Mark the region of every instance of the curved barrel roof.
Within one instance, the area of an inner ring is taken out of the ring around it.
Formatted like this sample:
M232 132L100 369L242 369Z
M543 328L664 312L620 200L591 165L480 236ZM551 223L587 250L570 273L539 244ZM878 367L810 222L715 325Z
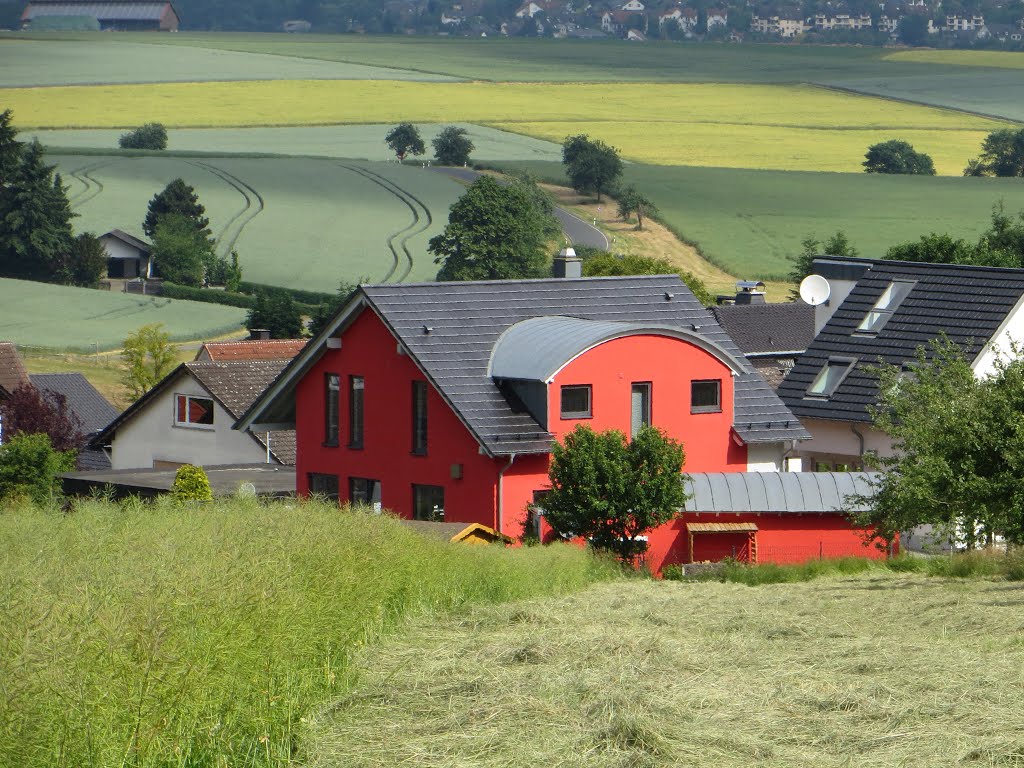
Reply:
M504 331L494 345L488 372L493 378L547 382L566 364L584 352L603 342L632 335L658 335L680 339L703 349L724 363L735 373L743 373L743 368L733 355L716 343L678 326L583 319L565 316L543 316L520 321Z

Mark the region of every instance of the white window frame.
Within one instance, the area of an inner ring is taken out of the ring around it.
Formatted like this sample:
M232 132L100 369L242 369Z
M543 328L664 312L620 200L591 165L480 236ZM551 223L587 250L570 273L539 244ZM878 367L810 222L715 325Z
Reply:
M216 426L215 412L216 408L216 403L213 398L208 396L183 393L175 393L173 403L173 426L181 428L207 430L207 431L214 430ZM187 420L183 421L179 419L179 398L185 398L185 413L188 414L190 401L197 400L206 401L210 403L209 411L211 419L211 423L207 424L198 423Z

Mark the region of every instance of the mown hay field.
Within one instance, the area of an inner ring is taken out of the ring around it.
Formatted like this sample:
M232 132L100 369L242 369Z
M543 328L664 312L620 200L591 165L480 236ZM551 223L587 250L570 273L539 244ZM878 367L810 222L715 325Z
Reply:
M976 152L985 133L1006 124L1000 121L807 86L764 86L709 84L571 84L413 83L378 81L292 81L135 85L5 90L3 96L21 128L120 127L155 120L173 127L302 125L339 123L442 122L454 121L492 124L549 139L584 130L618 145L626 159L667 164L713 165L730 156L730 166L790 170L858 170L867 144L874 139L918 135L934 137L936 146L921 147L934 152L941 173L956 174ZM618 127L621 121L657 125L652 131ZM761 145L777 143L780 147L767 158ZM106 108L111 101L119 104L117 111ZM688 138L696 131L700 139L695 143Z
M399 628L407 617L479 604L572 592L597 580L615 577L616 569L571 546L518 549L454 545L413 532L392 519L315 503L262 505L249 498L181 508L166 497L153 504L78 502L73 514L0 504L0 705L0 766L90 768L129 765L139 768L293 766L304 760L308 717L349 688L353 654Z
M427 251L428 240L444 227L449 206L461 195L462 186L441 174L411 166L313 158L138 157L91 155L56 155L51 157L70 185L71 200L78 217L73 222L77 230L101 233L118 228L140 237L149 199L173 179L180 176L193 186L205 207L221 253L237 250L246 281L311 290L332 291L341 282L364 280L375 282L431 279L438 269Z
M935 231L973 240L989 226L992 207L1002 200L1009 213L1024 211L1024 186L1015 179L979 179L767 171L632 164L625 168L624 180L644 190L659 205L660 219L679 235L698 246L706 258L739 278L783 279L792 268L788 257L800 252L802 239L810 235L822 239L842 229L864 257L881 258L889 247ZM557 163L504 163L502 167L526 169L557 183L566 184L562 166Z
M255 80L326 79L451 80L446 76L344 62L247 52L198 48L185 52L174 46L114 41L110 35L81 40L0 38L0 87L122 83L185 82L217 80Z
M240 329L244 322L245 310L218 305L62 286L0 278L0 338L28 347L84 352L119 348L123 339L141 326L152 323L162 323L175 341L206 339Z
M688 584L640 582L601 584L566 598L481 608L441 621L419 621L406 633L360 655L358 685L316 719L309 764L317 768L404 765L438 768L525 768L539 765L655 768L684 765L790 768L1019 766L1024 755L1024 584L994 580L958 580L878 573L868 575L756 587L720 583Z

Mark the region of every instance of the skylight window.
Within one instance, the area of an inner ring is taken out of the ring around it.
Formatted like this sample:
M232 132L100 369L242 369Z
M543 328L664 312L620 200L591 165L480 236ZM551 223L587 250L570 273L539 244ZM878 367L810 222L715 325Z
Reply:
M852 358L830 358L823 367L807 390L807 396L811 397L826 398L831 397L841 383L853 368L857 361Z
M886 288L874 306L867 314L857 329L857 333L864 334L877 334L889 321L898 307L914 287L914 283L905 281L893 281Z

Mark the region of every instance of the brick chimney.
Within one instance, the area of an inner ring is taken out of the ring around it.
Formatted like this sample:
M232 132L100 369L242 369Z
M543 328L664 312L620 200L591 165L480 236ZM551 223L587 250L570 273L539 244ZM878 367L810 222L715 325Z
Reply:
M736 285L735 305L766 304L765 291L765 283L758 281L739 281Z

